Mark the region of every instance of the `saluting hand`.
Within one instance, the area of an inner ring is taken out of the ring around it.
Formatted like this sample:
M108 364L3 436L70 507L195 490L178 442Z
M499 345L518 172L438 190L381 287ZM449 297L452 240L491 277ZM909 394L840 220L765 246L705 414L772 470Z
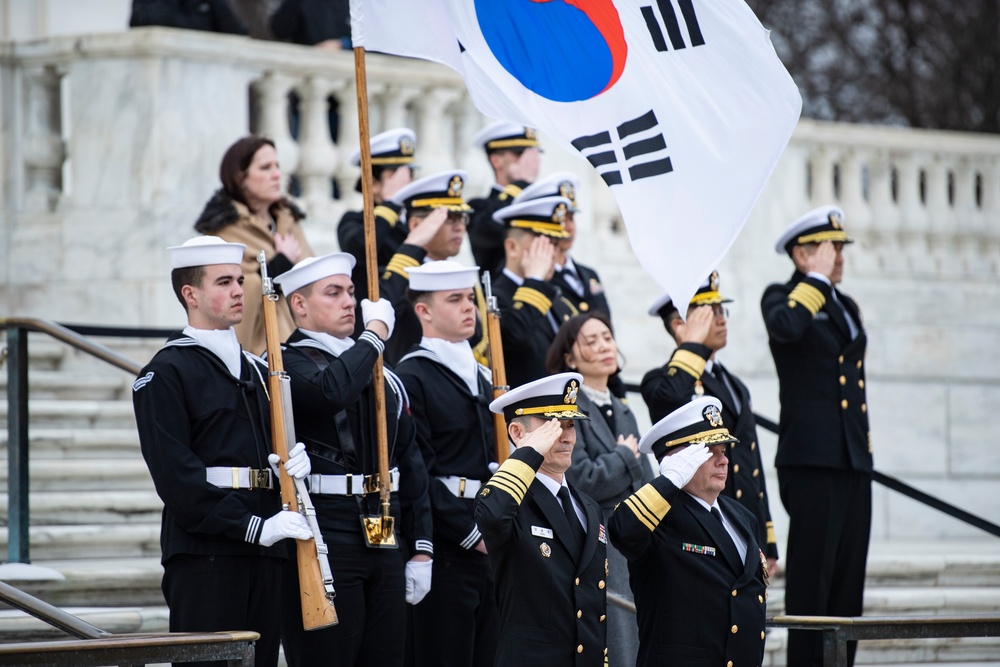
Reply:
M832 241L822 241L811 254L807 255L804 261L807 273L814 272L821 274L831 280L835 271L837 255Z
M547 454L559 439L562 432L562 427L558 419L553 418L526 434L517 445L519 447L529 447L533 449L543 456Z
M405 243L424 248L431 242L438 231L447 219L448 215L448 209L442 206L436 209L424 218L413 218L409 220L410 228L410 232L404 241Z
M715 317L711 305L701 305L690 310L686 321L676 325L675 329L681 343L691 343L704 344L710 332Z
M712 453L705 444L696 444L687 447L671 455L664 457L660 463L660 473L669 479L679 489L684 487L693 477L699 468L707 461L712 458Z
M521 266L525 277L531 277L547 281L551 279L554 273L554 261L555 247L549 238L539 235L533 239L521 258Z

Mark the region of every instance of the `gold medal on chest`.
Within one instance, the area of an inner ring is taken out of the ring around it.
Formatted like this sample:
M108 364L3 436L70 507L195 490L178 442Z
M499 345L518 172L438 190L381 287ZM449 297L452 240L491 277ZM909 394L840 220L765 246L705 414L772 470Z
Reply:
M551 556L551 547L547 543L543 542L539 545L539 549L543 557L548 558Z

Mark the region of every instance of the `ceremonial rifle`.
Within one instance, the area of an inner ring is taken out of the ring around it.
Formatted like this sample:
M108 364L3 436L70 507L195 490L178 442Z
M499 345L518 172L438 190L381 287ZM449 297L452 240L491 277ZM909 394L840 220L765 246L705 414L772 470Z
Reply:
M303 479L294 479L279 465L279 479L283 509L297 511L306 518L313 535L312 540L296 540L297 559L303 626L306 631L336 625L339 621L333 601L335 593L328 557L328 549L321 534L315 511ZM290 378L284 370L278 331L276 304L278 296L268 275L265 253L261 251L258 256L262 281L262 310L265 327L268 369L268 386L270 405L272 448L283 464L288 458L288 444L296 442L291 407Z
M490 271L484 271L482 275L482 283L487 306L487 319L486 323L490 364L492 372L493 400L508 391L502 345L500 322L500 313L496 297L492 293ZM508 458L510 447L508 440L506 423L503 414L493 413L496 463L501 464Z

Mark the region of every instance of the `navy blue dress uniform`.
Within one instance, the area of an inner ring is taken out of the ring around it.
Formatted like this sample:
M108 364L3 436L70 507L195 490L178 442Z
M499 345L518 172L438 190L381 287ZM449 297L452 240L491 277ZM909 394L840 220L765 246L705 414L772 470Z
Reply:
M278 513L282 504L267 460L271 450L269 409L265 377L267 370L256 357L241 351L234 332L196 330L190 327L172 336L141 371L133 386L133 402L142 453L163 504L160 538L164 571L162 588L170 613L170 632L204 632L246 629L261 633L256 649L257 665L277 665L281 616L272 603L280 593L280 571L287 552L282 545L266 547L259 545L264 520ZM225 244L216 237L201 237L171 250L173 269L212 264L241 264L244 244ZM185 252L198 253L199 249L208 255L193 259L184 257Z
M786 611L790 614L853 616L862 614L865 570L870 533L872 454L866 398L864 361L867 339L857 304L821 276L796 271L787 283L770 285L764 292L761 307L778 376L781 405L776 463L782 500L790 518L786 563ZM791 225L779 241L775 251L791 253L795 246L831 241L836 244L851 243L843 229L843 212L834 206L817 207ZM789 665L821 665L821 643L806 631L789 632ZM854 646L850 646L849 659L853 662Z
M392 303L396 312L396 324L393 334L386 343L385 360L394 365L422 338L422 327L406 297L409 282L408 269L419 266L428 261L427 250L418 246L404 243L395 252L385 267L380 280L380 295ZM451 213L467 214L472 210L463 198L464 185L467 179L467 173L459 170L450 170L420 179L402 188L393 196L392 201L410 214L416 211L429 212L444 205ZM480 331L476 344L483 339Z
M551 283L534 277L522 278L505 267L493 283L493 292L501 312L501 333L508 384L513 388L546 375L545 360L549 347L562 323L578 313L572 302L565 297L560 289ZM510 206L496 213L496 220L509 229L521 229L556 240L567 237L562 224L570 201L561 197L547 197Z
M504 236L504 226L495 222L494 213L510 204L530 183L518 180L504 186L495 183L486 197L472 199L468 202L473 209L468 230L472 252L478 266L496 276L504 265L505 255L503 246ZM473 139L474 145L485 150L487 156L495 152L507 150L522 152L526 149L540 147L534 129L499 120L480 131Z
M405 388L389 368L385 368L385 411L390 462L391 506L402 549L370 548L366 543L361 517L380 514L379 495L372 483L378 469L372 372L383 343L372 331L364 331L356 342L349 338L340 339L321 332L307 332L300 328L293 332L282 349L285 368L290 378L295 431L311 456L312 473L307 480L320 528L328 548L336 595L339 625L307 632L302 629L300 602L297 595L284 595L284 649L289 666L328 665L335 655L338 665L402 665L403 642L385 642L385 628L403 628L406 622L404 569L407 558L417 554L433 555L432 526L426 471L415 442L414 427L407 408ZM349 276L350 262L339 268L325 265L347 255L340 253L302 262L277 279L289 297L301 287L338 272ZM286 569L286 581L297 581L296 560L291 558Z
M646 373L641 384L641 391L652 421L657 421L698 396L714 396L721 401L723 418L738 442L732 444L729 454L730 467L724 494L738 501L755 515L760 531L758 540L768 558L778 558L777 540L771 516L763 463L758 442L756 421L748 388L738 377L712 358L713 350L703 344L687 342L678 345L667 364ZM691 306L724 304L733 301L720 295L718 273L714 271L691 299ZM668 295L664 295L649 307L648 315L661 317L666 328L670 332L670 321L678 309Z
M666 475L660 475L622 502L609 520L609 532L613 543L628 558L631 585L636 602L640 647L637 665L669 667L715 665L760 666L764 657L767 585L767 564L757 542L756 518L736 501L721 495L711 504L676 487ZM710 396L688 403L655 424L640 442L640 451L654 453L660 460L670 451L690 444L723 445L733 440L723 422L720 402ZM728 529L733 529L746 548L741 558L740 547Z
M567 252L565 263L557 268L550 282L559 287L564 295L580 313L592 310L601 310L610 316L610 309L603 285L596 270L573 260ZM568 227L578 209L575 195L579 189L579 179L570 172L558 172L526 186L514 199L515 204L545 197L558 196L568 199L570 203L568 207L564 226ZM572 241L571 235L566 241Z
M383 171L402 167L415 168L414 161L416 138L415 132L407 128L397 128L376 135L370 140L373 175L377 180ZM401 205L386 199L382 201L376 201L374 209L376 248L376 259L380 268L387 265L409 233ZM367 297L367 267L365 243L364 216L362 211L346 211L342 217L337 228L338 243L342 251L352 254L357 259L352 275L358 302ZM360 166L360 150L356 150L351 156L350 163L355 166ZM354 189L361 192L361 178ZM360 324L355 334L361 334Z
M397 372L406 387L420 450L430 476L430 498L433 517L435 550L432 591L412 609L412 634L414 641L414 664L465 667L493 665L499 631L499 615L489 558L475 548L483 540L474 517L475 497L491 476L490 464L495 461L493 420L487 404L493 388L490 371L476 361L468 341L455 342L425 337L398 363ZM467 268L449 259L410 269L412 293L465 289L474 286L478 267Z
M586 495L565 484L585 519L585 533L581 547L559 498L546 485L538 471L545 458L529 446L513 451L477 496L475 518L484 538L496 580L501 619L500 639L495 664L502 667L529 665L599 667L606 662L606 593L608 570L605 533L600 506ZM576 407L576 400L583 377L575 373L563 373L538 380L510 391L491 403L491 411L503 413L508 421L526 414L546 419L587 419ZM547 477L553 486L559 483Z

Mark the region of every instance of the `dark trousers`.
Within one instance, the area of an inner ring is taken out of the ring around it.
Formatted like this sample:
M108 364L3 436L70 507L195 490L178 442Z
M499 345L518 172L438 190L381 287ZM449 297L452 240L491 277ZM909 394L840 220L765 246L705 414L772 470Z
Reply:
M336 592L335 605L339 620L337 626L309 631L303 631L298 585L297 562L291 557L285 568L285 584L283 588L284 633L282 642L288 667L327 667L334 664L340 667L401 667L404 658L405 602L404 558L401 550L385 549L370 549L362 545L350 546L332 543L329 536L323 535L329 547L329 559Z
M872 502L870 473L816 468L778 468L780 496L790 519L785 568L785 606L787 615L856 616L862 615L866 562L870 536ZM822 643L821 632L791 629L788 634L788 665L796 667L820 667L822 663ZM848 665L853 665L857 642L848 643Z
M258 557L174 555L164 565L164 575L161 587L170 611L170 632L212 632L246 630L257 632L262 636L256 643L255 653L257 667L276 667L281 627L280 611L275 602L279 593L282 563L279 559ZM224 665L224 662L198 662L183 665Z
M493 576L487 555L474 550L466 550L436 539L431 590L420 603L411 609L411 632L415 667L488 667L493 666L499 634L499 608L495 597Z

